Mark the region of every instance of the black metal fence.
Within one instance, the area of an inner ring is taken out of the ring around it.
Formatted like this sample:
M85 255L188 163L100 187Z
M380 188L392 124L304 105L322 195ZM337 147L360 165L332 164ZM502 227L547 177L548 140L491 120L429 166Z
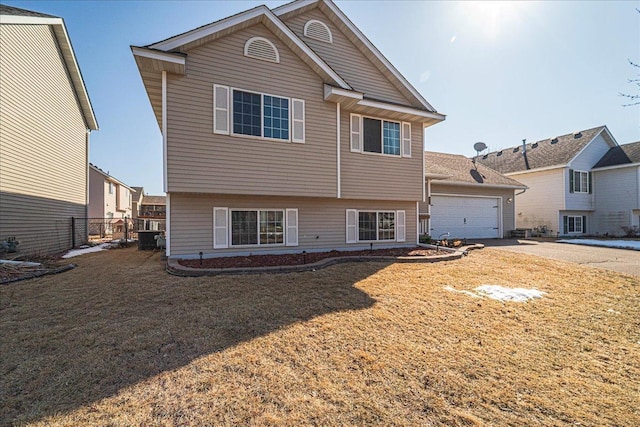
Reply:
M72 221L73 236L79 236L86 235L86 240L90 241L111 240L137 240L139 231L149 230L150 231L166 231L166 220L155 218L151 219L143 218L138 218L134 219L126 218L73 218ZM74 246L78 245L79 240L75 239Z

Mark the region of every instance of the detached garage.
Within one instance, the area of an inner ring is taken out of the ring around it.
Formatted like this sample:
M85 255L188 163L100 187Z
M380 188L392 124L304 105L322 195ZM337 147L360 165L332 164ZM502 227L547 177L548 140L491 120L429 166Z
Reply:
M471 159L458 155L430 152L425 152L425 180L427 203L420 203L420 233L436 238L449 233L450 238L470 239L507 238L515 227L515 207L517 195L526 190L526 186L493 170L482 165L473 163Z

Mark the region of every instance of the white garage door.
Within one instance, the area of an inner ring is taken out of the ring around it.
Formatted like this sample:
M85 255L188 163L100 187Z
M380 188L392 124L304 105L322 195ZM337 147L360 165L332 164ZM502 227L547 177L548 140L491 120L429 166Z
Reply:
M500 238L499 198L466 197L450 196L432 196L430 235L436 239L448 232L451 238Z

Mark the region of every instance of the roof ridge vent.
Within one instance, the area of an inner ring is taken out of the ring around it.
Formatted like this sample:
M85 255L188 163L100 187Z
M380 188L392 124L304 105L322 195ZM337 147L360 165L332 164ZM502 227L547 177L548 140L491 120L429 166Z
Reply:
M481 158L486 159L489 157L489 154L486 154Z
M556 138L551 139L550 143L553 144L557 144L559 140L558 141L558 137L554 137Z
M520 147L517 147L513 148L513 153L517 153L519 151Z
M576 131L575 133L574 131L573 137L574 135L574 139L578 139L582 137L583 136L581 131Z
M497 152L496 156L501 156L503 153L503 151L501 150Z
M534 142L536 143L531 144L531 148L537 148L539 144L537 143L539 142Z

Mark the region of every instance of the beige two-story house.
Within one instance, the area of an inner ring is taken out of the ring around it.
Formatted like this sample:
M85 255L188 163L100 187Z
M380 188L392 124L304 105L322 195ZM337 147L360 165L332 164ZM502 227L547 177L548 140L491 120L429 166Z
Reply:
M76 236L72 235L71 219L87 217L88 191L88 151L90 131L99 129L63 19L56 17L0 4L0 243L14 237L20 242L18 248L21 253L49 253L67 250L73 245L86 240L86 227L76 229Z
M446 118L435 110L344 14L331 0L296 1L274 9L260 6L145 47L131 47L162 134L164 151L164 184L167 195L167 254L171 257L195 257L201 251L205 256L335 250L414 245L418 238L418 203L424 200L423 130Z

